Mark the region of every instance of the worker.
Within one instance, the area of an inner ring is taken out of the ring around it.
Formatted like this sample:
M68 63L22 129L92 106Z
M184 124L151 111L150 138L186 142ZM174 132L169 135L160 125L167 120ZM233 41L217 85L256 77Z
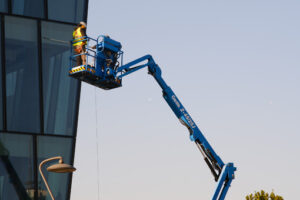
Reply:
M104 53L106 57L106 66L112 68L113 70L117 70L116 69L118 66L119 65L115 63L117 63L118 55L117 53L112 51L108 49L104 49ZM109 35L105 35L106 38L110 39L110 36Z
M80 22L74 30L73 35L73 43L74 53L75 55L82 54L84 55L76 56L76 62L77 66L84 65L86 65L86 55L84 54L86 50L86 45L87 43L86 38L84 38L86 35L86 23L84 22Z

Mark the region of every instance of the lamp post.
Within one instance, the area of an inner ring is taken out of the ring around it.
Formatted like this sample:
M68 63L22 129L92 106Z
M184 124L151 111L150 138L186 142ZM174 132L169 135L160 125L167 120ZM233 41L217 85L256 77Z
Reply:
M59 160L60 161L56 164L52 165L47 168L47 171L51 172L62 173L70 173L76 170L77 169L68 164L63 163L63 160L61 156L56 156L58 157L54 157L46 159L40 163L39 167L39 171L45 184L48 191L52 199L53 200L55 200L51 191L46 180L42 171L42 166L46 163L50 161L57 160Z

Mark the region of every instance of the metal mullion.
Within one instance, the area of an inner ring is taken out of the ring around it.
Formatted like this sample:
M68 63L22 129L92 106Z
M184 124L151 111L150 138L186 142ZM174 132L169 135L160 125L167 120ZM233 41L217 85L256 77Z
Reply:
M6 52L5 43L5 22L3 14L1 17L1 32L2 30L1 37L1 44L3 48L2 49L2 56L1 54L2 60L2 95L2 99L3 105L2 103L3 109L3 130L6 131L7 129L7 118L6 101L6 61L6 57L5 50Z
M83 21L87 22L88 14L88 8L89 0L85 0L86 4L85 2L84 13L83 19L84 17Z
M10 13L11 15L12 11L12 0L8 0L8 13Z
M35 135L31 136L33 137L33 158L34 174L34 200L38 200L38 163L37 146L37 136Z
M81 81L79 81L75 80L78 82L77 87L77 93L76 100L75 100L77 104L76 103L75 117L73 125L73 129L72 136L74 136L76 139L77 135L78 124L79 112L80 103L81 87Z
M61 21L49 19L46 20L41 18L29 16L20 15L16 14L8 13L10 14L6 13L0 12L0 14L6 15L8 16L19 17L27 19L41 20L45 20L45 21L57 23L62 24L71 25L76 26L77 24L78 23L68 22Z
M42 41L41 24L41 20L38 20L37 24L38 38L38 53L39 75L39 90L40 112L40 133L43 134L44 132L44 112L43 89L43 83L42 60Z
M44 17L47 21L48 19L48 0L44 0Z
M74 136L63 135L51 134L39 134L26 132L14 131L1 131L0 129L0 133L9 134L18 134L25 135L29 135L33 136L31 135L44 136L54 137L65 138L73 138Z

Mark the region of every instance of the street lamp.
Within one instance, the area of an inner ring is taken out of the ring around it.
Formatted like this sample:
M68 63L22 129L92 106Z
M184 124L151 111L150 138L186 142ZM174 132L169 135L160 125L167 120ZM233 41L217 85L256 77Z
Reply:
M53 200L55 200L52 193L44 176L42 170L42 166L46 163L50 161L57 160L59 160L60 161L56 164L52 165L47 168L47 171L51 172L62 173L69 173L74 171L77 169L72 166L68 164L63 163L63 160L61 156L56 156L58 157L53 157L45 160L40 163L39 167L39 171L45 184L48 191L52 199Z

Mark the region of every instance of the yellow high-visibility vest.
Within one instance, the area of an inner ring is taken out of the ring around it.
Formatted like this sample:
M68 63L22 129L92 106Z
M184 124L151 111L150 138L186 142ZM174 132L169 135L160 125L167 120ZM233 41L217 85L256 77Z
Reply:
M73 40L74 38L73 42L73 46L86 45L86 41L81 41L83 40L82 36L83 37L81 33L81 27L79 27L75 29L73 33ZM79 38L81 39L76 39Z

